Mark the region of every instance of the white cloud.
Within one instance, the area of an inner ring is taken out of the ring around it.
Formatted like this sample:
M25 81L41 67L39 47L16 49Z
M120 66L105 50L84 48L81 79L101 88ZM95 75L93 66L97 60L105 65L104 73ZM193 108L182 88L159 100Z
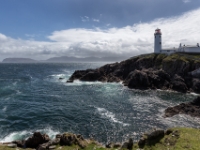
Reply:
M83 16L85 17L81 17L81 21L83 22L87 22L91 20L90 19L88 16Z
M91 19L95 22L100 22L100 20L98 19L93 19L95 18Z
M55 56L62 56L62 55L83 57L88 56L125 56L130 57L138 54L147 53L153 52L154 35L154 31L157 27L161 28L163 35L163 47L177 47L180 42L187 45L196 45L196 43L200 43L200 25L199 27L200 21L199 19L200 15L200 9L192 11L188 12L179 16L168 18L163 18L157 19L153 21L145 23L139 23L132 26L128 26L121 28L110 28L105 30L100 28L90 29L86 29L82 28L57 31L54 31L48 38L53 42L46 42L15 39L5 36L7 35L0 34L0 59L7 57L31 57L37 59L44 59Z
M188 3L192 1L190 0L183 0L184 3Z

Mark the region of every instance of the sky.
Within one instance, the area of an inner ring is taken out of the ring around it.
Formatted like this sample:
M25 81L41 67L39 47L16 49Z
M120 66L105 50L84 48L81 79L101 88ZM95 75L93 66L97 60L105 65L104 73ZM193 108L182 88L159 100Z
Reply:
M154 32L156 28L160 28L162 32L162 42L164 48L171 47L178 47L179 43L187 45L195 45L200 42L200 0L0 0L0 61L9 57L21 57L32 58L38 60L44 60L52 57L65 56L88 57L130 57L141 54L153 52L154 40Z

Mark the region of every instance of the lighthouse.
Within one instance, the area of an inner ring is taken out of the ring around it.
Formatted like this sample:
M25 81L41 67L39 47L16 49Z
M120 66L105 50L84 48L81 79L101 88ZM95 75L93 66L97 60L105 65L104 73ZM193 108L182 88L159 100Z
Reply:
M162 48L162 35L161 37L162 34L160 29L156 29L154 35L154 53L160 53Z

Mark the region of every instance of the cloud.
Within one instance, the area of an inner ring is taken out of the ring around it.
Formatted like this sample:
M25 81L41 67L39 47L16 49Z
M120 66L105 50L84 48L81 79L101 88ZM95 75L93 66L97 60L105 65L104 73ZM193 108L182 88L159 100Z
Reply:
M190 0L183 0L184 3L188 3L192 1Z
M96 22L100 22L100 20L98 19L94 19L93 17L92 21Z
M198 31L200 30L200 25L199 27L200 22L199 18L200 14L200 9L198 9L193 11L185 13L179 16L168 18L161 18L145 23L139 23L132 26L128 26L121 28L110 28L106 30L100 29L99 28L93 29L80 29L82 28L75 29L71 29L53 32L51 36L47 37L51 40L56 42L60 42L64 43L70 47L70 49L77 52L76 55L81 55L86 56L91 54L95 54L100 56L107 55L123 55L130 56L143 53L148 53L153 52L153 46L154 40L153 36L154 30L158 27L162 29L163 35L163 47L177 47L181 41L184 44L191 44L195 45L198 42L200 42L200 35Z
M83 16L85 17L81 17L81 21L83 22L87 22L90 21L89 17L87 16Z
M182 44L191 45L196 45L196 43L200 43L200 33L199 35L200 28L199 23L200 25L199 15L200 17L200 8L183 14L179 16L167 18L161 18L154 20L150 22L134 24L133 26L128 26L120 28L110 28L106 29L96 28L92 29L78 28L63 30L59 31L55 31L47 37L52 41L48 42L28 40L16 39L5 36L7 35L0 34L0 59L7 57L31 57L37 59L44 59L55 56L62 56L62 55L83 57L90 56L97 56L101 57L110 56L124 56L129 57L140 54L145 53L149 53L153 52L154 40L154 32L156 28L161 28L162 31L163 47L178 47L179 43L182 42Z

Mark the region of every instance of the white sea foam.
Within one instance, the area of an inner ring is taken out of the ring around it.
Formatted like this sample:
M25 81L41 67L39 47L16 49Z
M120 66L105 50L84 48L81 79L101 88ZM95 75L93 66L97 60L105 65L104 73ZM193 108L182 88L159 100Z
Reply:
M55 138L55 135L61 133L58 131L54 130L50 127L48 127L44 129L37 130L37 132L45 133L49 135L50 138Z
M115 114L109 111L104 108L95 107L100 115L104 118L106 118L113 122L121 124L124 126L128 126L130 125L126 123L122 123L124 122L118 120L115 116Z
M93 81L86 81L74 80L71 84L70 82L65 84L67 85L65 86L75 86L90 85L95 85L93 84L98 85L103 85L101 84L108 85L118 85L123 83L121 82L117 83L115 82L109 83L111 82L107 82ZM106 87L109 88L111 87Z
M7 106L4 106L2 110L4 112L7 110Z
M63 77L67 75L65 74L55 74L47 76L50 77L48 76L56 77Z
M2 138L0 138L0 142L10 142L15 140L19 140L26 139L31 136L34 132L38 132L45 133L48 135L49 135L49 137L53 139L54 137L55 139L55 135L61 133L58 131L53 130L50 128L44 128L46 129L41 129L37 130L36 128L36 130L28 131L27 130L16 132L11 133Z
M19 140L22 139L28 135L32 134L30 133L32 132L25 131L21 131L19 132L15 132L11 133L4 137L5 138L0 139L1 142L10 142L15 140Z

